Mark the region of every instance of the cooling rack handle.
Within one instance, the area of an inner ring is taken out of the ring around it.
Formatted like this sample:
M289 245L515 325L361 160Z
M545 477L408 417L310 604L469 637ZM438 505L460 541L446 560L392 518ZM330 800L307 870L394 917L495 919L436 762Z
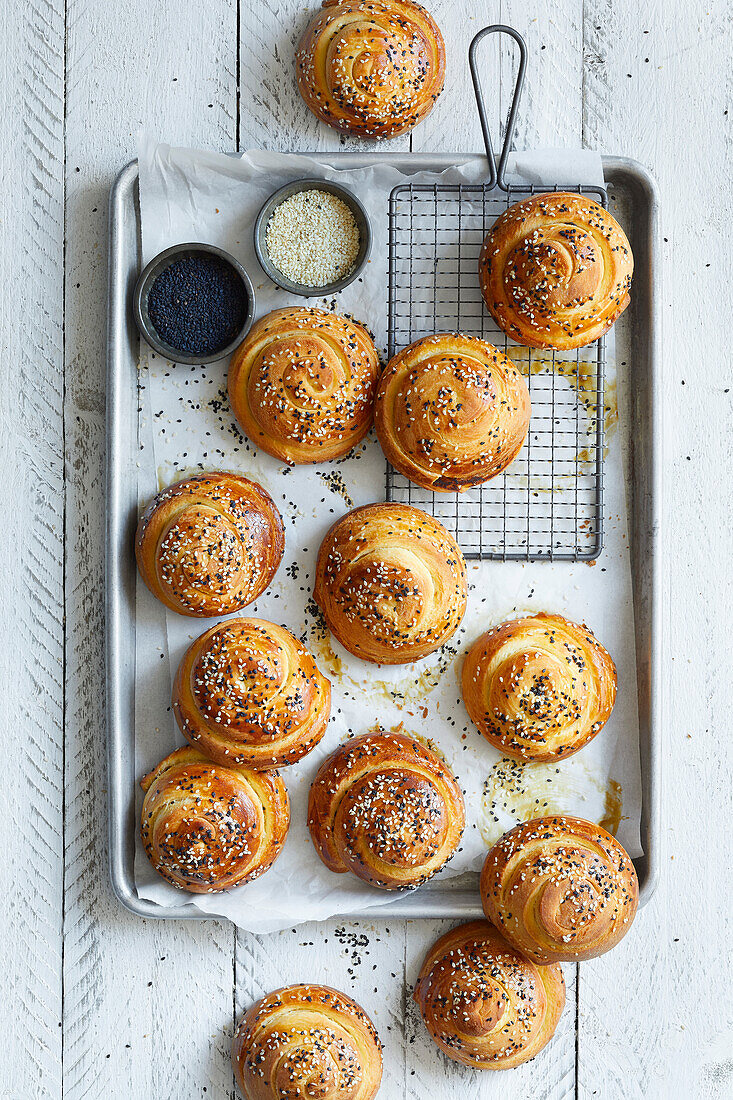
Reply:
M473 39L469 49L469 63L488 162L490 188L497 186L505 191L509 189L505 181L505 170L507 158L512 145L516 122L516 117L524 81L527 56L527 48L523 37L514 29L508 26L496 24L486 27L479 31ZM506 126L505 136L497 168L486 112L486 108L476 60L477 48L484 37L493 33L508 34L518 45L520 57L518 73Z

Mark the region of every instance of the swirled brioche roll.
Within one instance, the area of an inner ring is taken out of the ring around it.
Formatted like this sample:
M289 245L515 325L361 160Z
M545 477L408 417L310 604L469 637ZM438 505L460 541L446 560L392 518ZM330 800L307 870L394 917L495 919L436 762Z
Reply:
M531 347L563 350L586 346L601 337L627 307L634 263L629 242L615 219L597 202L577 194L559 192L534 196L512 206L498 219L484 241L479 260L479 275L484 301L500 327L513 340Z
M196 639L184 654L175 677L172 701L176 721L187 740L220 764L242 764L262 771L294 763L307 754L323 737L330 715L330 683L318 670L312 656L290 632L279 625L257 618L234 618L217 625Z
M462 675L462 692L468 713L484 737L506 755L523 760L548 761L572 755L596 736L610 717L616 694L616 668L611 658L587 627L573 623L561 615L538 614L506 622L482 635L474 644L465 658Z
M306 30L299 45L296 58L298 86L306 105L323 121L341 130L366 138L390 138L406 133L427 116L443 88L445 77L445 47L440 30L426 10L410 0L324 0L323 9Z
M374 1026L362 1008L348 996L328 986L302 984L276 990L255 1004L245 1013L235 1032L232 1049L232 1062L237 1083L246 1100L372 1100L378 1093L382 1075L382 1047Z
M435 518L409 505L380 503L363 506L347 514L330 529L321 546L317 560L314 597L335 637L350 653L374 663L399 664L414 661L434 651L454 634L465 612L467 593L466 565L459 547L447 530Z
M452 929L437 941L425 958L414 991L414 999L418 1005L429 1033L440 1049L451 1059L474 1068L493 1070L511 1069L534 1057L552 1038L565 1003L565 984L559 965L538 966L512 947L491 924L483 920L476 920Z
M638 882L634 865L625 850L609 833L591 822L567 815L539 818L517 826L503 836L488 853L482 872L480 888L484 912L514 947L539 963L578 961L599 956L614 947L629 930L638 906Z
M358 736L345 742L322 764L311 787L308 810L308 825L317 851L329 870L339 873L350 871L373 886L387 890L418 887L443 867L453 855L461 839L465 823L464 803L459 785L447 765L435 752L404 734L376 733Z
M224 614L241 609L257 598L272 581L284 552L284 531L281 517L271 497L259 484L233 474L216 472L193 476L163 490L151 501L139 521L135 543L136 560L142 577L150 591L170 609L184 615L204 617Z
M173 885L194 893L223 891L250 881L267 870L279 854L287 835L290 818L288 794L283 780L276 772L260 773L241 767L215 764L196 749L186 747L175 751L160 762L141 782L145 795L142 811L141 836L146 853L157 872Z
M375 408L375 427L382 449L394 468L423 488L438 492L462 491L496 476L516 458L526 437L530 418L530 398L525 380L509 359L489 343L473 337L456 334L437 334L414 343L390 360L379 382Z
M235 417L250 440L271 455L292 465L320 462L343 456L365 436L372 424L374 396L380 368L378 356L371 337L360 325L330 312L313 308L282 308L258 320L231 359L228 377L228 393Z

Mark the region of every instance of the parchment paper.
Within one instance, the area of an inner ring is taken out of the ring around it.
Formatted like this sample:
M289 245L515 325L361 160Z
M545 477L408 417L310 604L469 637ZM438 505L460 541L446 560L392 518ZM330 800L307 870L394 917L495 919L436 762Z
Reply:
M164 906L190 899L202 912L226 916L243 928L263 932L389 902L395 895L366 886L353 876L329 873L314 852L306 825L307 793L317 766L345 737L378 727L403 729L433 742L457 774L466 797L467 827L460 851L434 881L439 882L480 866L488 847L516 821L565 809L611 828L633 856L639 854L640 780L633 618L624 485L618 432L609 432L605 472L605 549L595 564L469 562L470 595L465 620L448 646L414 665L379 668L352 657L320 627L310 599L318 545L329 526L353 506L385 498L385 462L373 434L347 458L320 466L289 468L256 449L238 432L226 399L226 362L194 367L170 364L143 348L140 362L139 499L141 508L160 488L201 470L233 470L264 484L280 509L286 526L286 553L271 589L243 612L281 622L309 646L332 685L332 719L323 741L304 761L283 771L291 798L292 822L285 849L270 871L256 881L225 894L185 895L157 877L137 840L134 877L139 895ZM258 316L283 305L305 303L271 285L257 265L251 230L259 208L274 189L304 175L337 178L356 191L369 210L375 239L365 276L324 304L365 322L384 353L387 329L387 195L404 177L387 165L338 172L315 158L254 151L240 157L178 149L143 138L140 147L140 193L144 263L170 244L198 240L218 245L238 256L255 284ZM603 732L577 755L557 765L524 765L506 760L478 734L460 698L460 668L465 652L481 632L513 615L532 610L558 612L589 625L617 661L620 688L612 716ZM167 612L138 579L137 597L135 754L140 777L182 741L169 708L172 677L187 644L216 621L191 619ZM559 180L590 184L602 182L601 158L591 152L541 151L510 157L509 179L549 185ZM442 175L445 182L479 182L485 177L485 161L480 158ZM613 345L609 344L607 386L614 388Z

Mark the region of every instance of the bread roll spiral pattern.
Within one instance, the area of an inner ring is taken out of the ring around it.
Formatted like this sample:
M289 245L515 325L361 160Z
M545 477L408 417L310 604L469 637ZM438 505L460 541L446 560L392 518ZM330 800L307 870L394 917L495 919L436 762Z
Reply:
M427 11L409 0L324 0L323 9L306 30L297 50L297 76L299 90L308 107L327 124L365 138L390 138L406 133L427 116L443 88L445 76L445 49L441 32Z
M380 380L375 407L375 430L387 458L398 471L423 488L439 492L461 491L496 476L515 459L526 437L530 415L530 398L525 380L507 357L490 344L477 338L453 334L440 334L420 340L399 353L388 364Z
M314 599L322 610L330 630L347 650L356 656L375 663L398 664L414 661L435 650L453 635L465 612L467 593L466 565L459 547L444 527L433 517L409 505L384 503L362 506L347 514L330 529L321 546L317 561Z
M462 676L463 697L469 714L483 736L506 755L524 760L548 761L570 756L587 744L603 727L610 716L616 695L616 668L611 658L586 626L572 623L561 615L539 614L506 622L482 635L474 644L465 658Z
M252 880L267 870L278 855L286 838L290 817L288 794L284 782L276 772L260 773L240 767L216 765L196 749L186 747L169 754L140 782L145 794L142 811L141 835L144 848L156 871L173 885L194 893L223 891Z
M634 263L628 239L614 218L595 201L577 194L559 192L539 195L516 204L503 213L486 237L479 257L479 274L484 301L500 327L513 340L531 347L563 350L586 346L601 337L627 307Z
M173 708L178 725L186 739L220 764L242 764L261 770L273 769L300 760L322 739L330 716L330 684L317 667L310 653L286 628L257 618L232 618L210 629L191 644L179 666L173 686Z
M204 617L224 614L241 609L257 598L272 581L284 552L284 532L281 517L270 495L255 482L233 474L216 472L193 476L165 489L152 500L141 517L136 533L135 550L140 573L150 591L170 609L184 615Z
M338 873L350 871L372 885L385 890L416 888L441 869L457 848L466 822L461 790L449 768L435 752L408 736L397 733L371 733L347 740L322 764L311 786L308 811L308 824L319 855L329 869Z
M634 865L625 850L609 833L591 822L567 815L534 819L507 832L488 853L482 872L480 888L484 912L514 947L539 963L585 960L602 954L616 945L630 928L638 905L638 882Z
M253 443L280 460L292 464L319 462L343 456L364 437L372 424L374 395L379 374L379 359L371 337L360 325L330 312L313 308L282 308L258 320L231 359L228 377L228 393L236 419Z
M476 920L453 929L439 939L425 957L413 995L430 1034L442 1051L451 1059L474 1068L492 1070L511 1069L534 1057L553 1036L565 1003L565 985L559 965L538 966L511 947L488 921Z
M246 1100L373 1100L379 1089L382 1073L381 1044L373 1024L362 1008L348 996L330 987L304 984L291 986L274 991L255 1004L245 1013L236 1030L232 1048L232 1060L236 1080Z

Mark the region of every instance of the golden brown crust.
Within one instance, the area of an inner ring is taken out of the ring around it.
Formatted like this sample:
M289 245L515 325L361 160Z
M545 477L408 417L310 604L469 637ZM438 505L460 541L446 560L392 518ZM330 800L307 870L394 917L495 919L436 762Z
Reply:
M314 599L323 611L328 626L342 645L354 655L375 663L398 664L415 661L438 648L454 634L465 612L467 596L466 565L459 547L445 528L431 516L409 505L381 503L362 506L347 514L330 529L321 546L317 560Z
M595 201L577 194L559 192L534 196L512 206L499 218L484 241L479 260L479 275L484 302L501 328L512 340L531 347L564 350L585 346L602 337L628 305L634 258L627 238L615 219Z
M228 473L215 472L193 476L164 489L151 501L139 521L135 543L136 558L141 575L150 591L170 609L184 615L202 617L226 614L241 609L257 598L272 581L284 552L284 531L281 517L271 497L260 485L243 477Z
M476 920L453 929L439 939L425 957L413 995L430 1034L440 1049L451 1059L474 1068L493 1070L510 1069L534 1057L552 1038L565 1003L565 987L561 969L558 965L537 966L514 949L489 922Z
M609 833L593 823L568 815L560 815L524 822L505 834L488 853L481 875L480 890L484 912L514 947L539 963L577 961L601 955L616 945L630 928L638 905L638 882L634 865L625 850Z
M241 767L216 765L196 749L186 747L169 754L140 782L145 794L142 811L141 835L144 848L156 871L173 885L194 893L223 891L250 881L265 872L277 857L287 836L290 818L289 800L284 782L276 772L258 773Z
M246 1100L362 1100L373 1100L379 1090L382 1074L382 1047L374 1026L362 1008L348 996L328 986L303 984L276 990L252 1006L242 1018L235 1032L232 1049L232 1061L236 1080Z
M571 756L596 736L608 720L615 701L617 678L616 669L611 657L586 626L573 623L562 616L540 613L503 623L479 637L465 657L462 675L462 694L468 713L484 737L506 755L523 760L548 761Z
M344 743L322 764L311 787L307 821L316 850L329 869L340 874L350 871L372 885L385 890L415 888L437 873L453 855L461 839L465 823L464 803L459 785L447 765L435 752L406 734L376 733L354 737Z
M232 618L210 629L195 640L183 656L174 681L172 703L177 722L186 739L220 764L236 763L263 770L291 764L305 756L323 737L330 715L330 683L319 671L312 656L288 630L271 622L254 618Z
M361 325L324 310L294 307L275 310L258 321L234 354L229 366L228 391L235 417L250 440L271 455L292 465L327 461L344 455L366 435L372 423L374 397L380 366L373 340Z
M365 138L390 138L406 133L427 116L443 88L445 77L445 46L440 30L426 10L410 0L324 0L323 8L306 30L299 44L296 57L298 88L308 107L327 124Z
M495 477L515 459L526 438L531 410L527 383L510 360L492 345L477 338L454 334L439 334L415 342L390 360L380 380L375 407L375 428L384 453L395 468L420 487L439 492L461 491Z

